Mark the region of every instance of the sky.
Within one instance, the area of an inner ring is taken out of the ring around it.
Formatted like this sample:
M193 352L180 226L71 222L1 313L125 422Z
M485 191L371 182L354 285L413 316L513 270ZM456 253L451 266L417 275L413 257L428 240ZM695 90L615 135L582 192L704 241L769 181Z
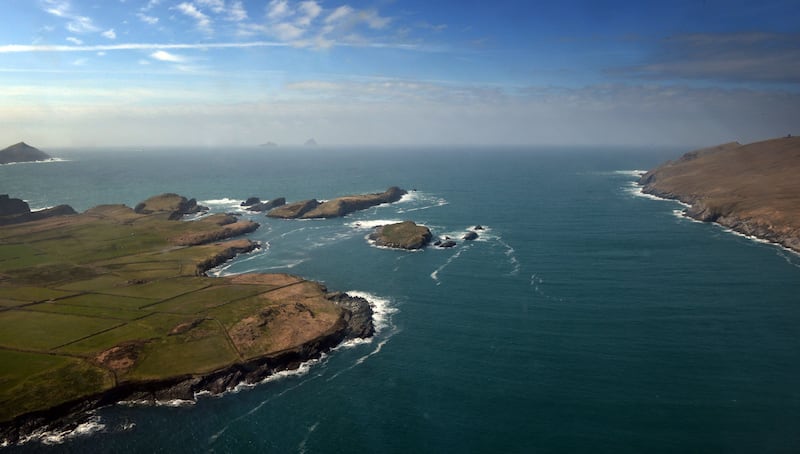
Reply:
M743 143L800 133L800 25L797 1L677 0L664 2L603 0L522 1L321 0L0 0L0 147L22 141L41 147L178 146L256 145L268 142L292 146L313 138L322 145L566 145L701 146L737 140Z

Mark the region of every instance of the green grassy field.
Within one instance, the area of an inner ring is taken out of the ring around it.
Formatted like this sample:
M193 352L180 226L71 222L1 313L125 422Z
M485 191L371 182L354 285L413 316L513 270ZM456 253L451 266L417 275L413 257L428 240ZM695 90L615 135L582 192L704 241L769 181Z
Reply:
M60 217L0 228L0 424L21 415L107 390L120 383L208 373L249 358L271 353L270 346L282 348L307 341L330 329L340 316L342 310L324 298L323 290L286 275L265 275L257 279L209 278L198 274L198 264L234 245L240 249L252 245L246 240L218 241L237 232L227 228L237 220L218 214L192 222L168 221L169 206L162 212L138 214L123 205L96 207L80 215ZM189 247L199 238L215 238L213 242ZM308 316L311 307L319 317ZM236 228L249 227L237 221Z

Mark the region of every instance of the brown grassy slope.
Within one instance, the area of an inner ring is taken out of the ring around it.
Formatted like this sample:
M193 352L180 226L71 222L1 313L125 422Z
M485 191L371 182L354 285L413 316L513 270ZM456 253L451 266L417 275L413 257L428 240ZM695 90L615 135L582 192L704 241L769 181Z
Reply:
M773 241L800 252L800 137L787 137L743 145L729 144L688 153L677 161L666 163L644 175L640 181L647 193L680 200L693 206L686 213L696 219L719 223L740 232Z

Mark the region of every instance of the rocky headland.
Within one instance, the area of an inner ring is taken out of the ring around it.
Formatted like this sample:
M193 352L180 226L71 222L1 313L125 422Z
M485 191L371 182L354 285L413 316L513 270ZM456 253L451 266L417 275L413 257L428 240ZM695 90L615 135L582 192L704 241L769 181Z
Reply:
M369 235L369 239L375 242L377 246L409 250L420 249L427 245L432 239L431 231L425 226L418 225L412 221L404 221L402 222L376 227L375 231Z
M14 442L35 431L74 428L85 419L89 410L121 401L193 400L198 392L222 393L241 383L257 383L275 372L295 368L349 339L373 336L372 310L367 300L336 292L331 293L321 284L286 274L246 274L212 279L205 272L242 253L254 251L260 246L245 238L234 238L259 227L257 223L224 214L212 214L191 222L176 222L177 213L197 214L197 203L172 193L145 200L134 209L121 205L102 205L81 213L0 227L0 363L5 368L0 385L0 442ZM0 208L17 212L24 207L9 197Z
M391 203L399 201L408 192L397 187L391 187L382 193L365 194L345 196L323 202L313 199L290 203L273 209L268 212L267 216L275 218L290 219L313 219L342 217L354 212L362 210L385 203Z
M52 159L51 156L44 152L23 142L19 142L0 151L0 164L5 164L23 162L29 162L44 161Z
M36 211L31 211L28 203L20 199L12 198L6 194L0 195L0 226L29 222L45 219L55 216L71 215L77 214L75 210L68 205L61 205Z
M668 162L644 174L639 181L645 193L665 198L678 200L689 205L686 215L698 220L717 223L740 233L773 242L800 253L800 177L800 138L788 136L744 145L735 142L689 152L677 160Z

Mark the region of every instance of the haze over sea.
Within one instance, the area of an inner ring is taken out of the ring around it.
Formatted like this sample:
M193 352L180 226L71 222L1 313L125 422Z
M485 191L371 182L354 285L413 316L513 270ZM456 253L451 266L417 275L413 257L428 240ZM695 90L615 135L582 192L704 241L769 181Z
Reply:
M46 150L66 161L0 166L0 192L27 200L34 209L66 203L80 211L105 202L133 205L156 193L177 192L221 212L234 211L247 196L295 200L382 191L392 184L415 190L398 203L380 206L339 219L305 221L277 220L243 212L263 225L249 237L265 246L218 269L217 273L288 272L325 283L332 290L362 292L381 308L378 334L371 342L343 347L294 373L219 397L200 397L195 405L153 407L120 405L100 410L83 435L74 433L8 449L17 452L573 452L797 452L800 448L800 393L798 389L800 346L800 256L679 216L680 204L637 195L635 169L648 169L687 150L586 148L286 148L250 149ZM365 238L373 224L409 219L428 225L435 235L458 238L476 224L484 227L477 242L460 241L456 248L405 252L371 247Z

